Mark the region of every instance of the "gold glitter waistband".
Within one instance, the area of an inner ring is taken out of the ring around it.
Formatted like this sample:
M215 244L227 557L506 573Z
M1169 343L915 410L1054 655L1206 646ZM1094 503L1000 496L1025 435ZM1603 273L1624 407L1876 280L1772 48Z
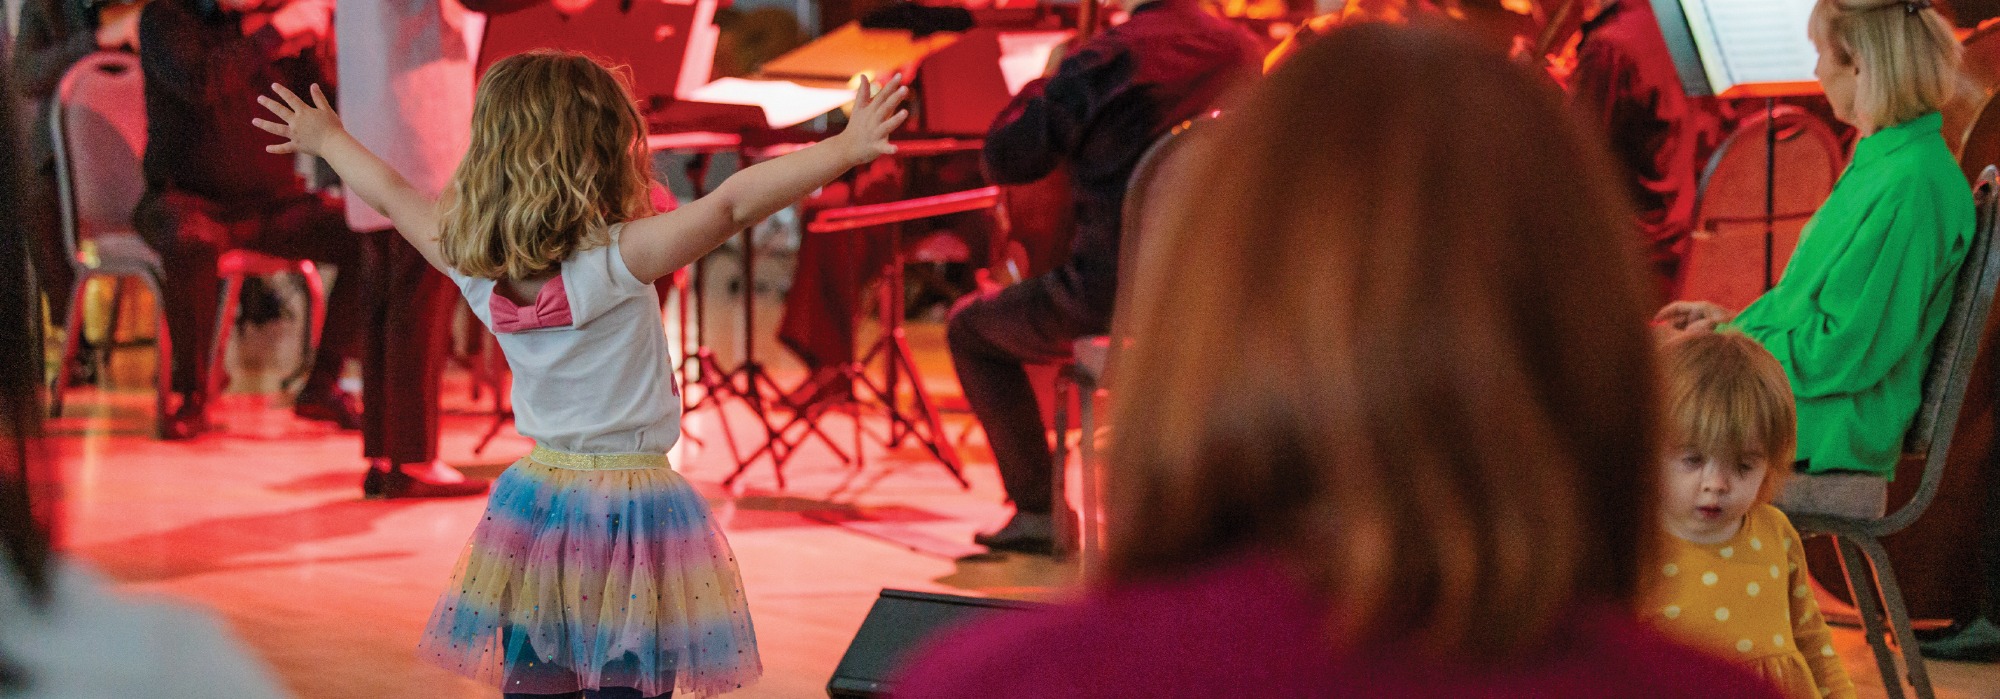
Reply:
M665 454L630 453L602 454L581 454L561 451L537 445L527 457L531 461L553 467L574 470L633 470L663 468L671 467Z

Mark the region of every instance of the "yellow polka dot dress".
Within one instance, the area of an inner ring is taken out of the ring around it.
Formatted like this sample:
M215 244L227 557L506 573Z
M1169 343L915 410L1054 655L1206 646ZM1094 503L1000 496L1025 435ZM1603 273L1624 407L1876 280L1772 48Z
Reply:
M1753 668L1793 699L1854 698L1854 688L1831 645L1831 637L1813 597L1799 536L1779 509L1759 504L1747 515L1743 526L1733 538L1714 545L1696 544L1669 534L1662 562L1650 572L1645 618L1682 640Z

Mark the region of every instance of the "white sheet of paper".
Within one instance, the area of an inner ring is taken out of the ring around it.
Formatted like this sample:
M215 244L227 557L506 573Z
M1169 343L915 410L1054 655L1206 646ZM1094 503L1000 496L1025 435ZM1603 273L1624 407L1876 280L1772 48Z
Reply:
M1070 30L1058 31L1010 32L1002 33L998 38L1001 52L1000 67L1010 95L1018 95L1026 84L1045 75L1051 54L1074 34Z
M1755 83L1812 82L1817 53L1807 36L1807 22L1815 0L1680 0L1698 49L1712 89L1719 94L1737 85Z
M763 109L769 126L774 129L795 126L844 106L854 98L852 90L809 87L786 81L754 80L735 78L723 78L693 90L686 98L702 102L756 106Z

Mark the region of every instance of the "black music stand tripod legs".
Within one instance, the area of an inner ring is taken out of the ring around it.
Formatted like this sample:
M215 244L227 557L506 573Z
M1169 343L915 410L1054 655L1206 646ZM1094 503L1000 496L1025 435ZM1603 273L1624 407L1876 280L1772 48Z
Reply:
M892 257L883 274L882 334L858 359L817 377L799 395L816 395L827 382L844 379L852 388L846 400L854 408L856 468L865 467L859 392L865 390L869 398L880 405L889 421L887 433L880 441L893 449L912 439L922 445L965 490L971 487L964 475L962 462L941 424L938 413L922 381L903 324L904 265L908 262L902 247L901 225L892 225ZM821 435L814 412L796 409L791 420L777 429L773 445L788 444L784 439L796 425L803 425L812 433ZM780 456L773 446L774 467L782 484L782 466L790 453ZM879 359L883 364L883 374L879 383L867 370ZM910 388L911 406L905 410L901 388L906 382Z

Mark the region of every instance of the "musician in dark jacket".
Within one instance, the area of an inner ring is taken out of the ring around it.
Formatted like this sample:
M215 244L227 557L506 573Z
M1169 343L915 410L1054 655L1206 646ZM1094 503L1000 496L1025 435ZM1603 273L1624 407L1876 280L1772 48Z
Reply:
M1052 460L1044 422L1023 365L1068 359L1075 339L1108 331L1117 283L1121 210L1127 181L1139 158L1155 139L1213 106L1228 90L1251 79L1260 67L1261 52L1247 32L1205 12L1196 0L1125 0L1130 20L1089 40L1063 59L1054 75L1028 85L998 117L985 139L984 162L993 181L1004 184L1033 182L1064 164L1071 170L1077 227L1068 259L1051 272L1005 288L982 291L960 300L948 323L947 342L969 405L984 427L1016 515L1001 530L974 539L988 548L1046 553L1053 545Z
M154 0L140 15L139 42L148 124L144 169L148 188L135 213L135 228L163 258L166 274L165 303L173 345L173 387L183 402L161 431L166 438L188 438L208 430L204 388L208 372L222 369L207 366L215 325L219 282L216 266L220 254L237 248L336 265L339 273L327 299L328 314L315 362L294 406L301 416L355 425L351 399L337 385L344 360L355 351L365 329L366 295L373 286L373 253L366 238L350 232L339 203L305 188L291 156L265 152L271 137L250 123L265 114L254 99L276 82L297 88L315 83L330 85L318 51L330 28L332 3L320 0Z
M1583 24L1576 68L1572 75L1572 100L1599 124L1626 173L1638 216L1637 224L1662 303L1678 298L1683 273L1682 264L1691 244L1697 194L1699 122L1695 103L1686 97L1650 4L1642 0L1594 0L1596 13Z

